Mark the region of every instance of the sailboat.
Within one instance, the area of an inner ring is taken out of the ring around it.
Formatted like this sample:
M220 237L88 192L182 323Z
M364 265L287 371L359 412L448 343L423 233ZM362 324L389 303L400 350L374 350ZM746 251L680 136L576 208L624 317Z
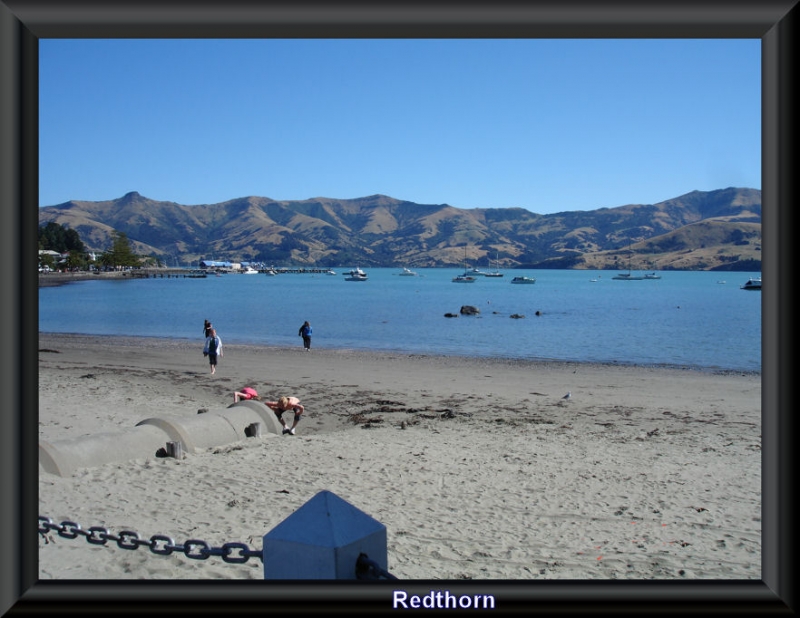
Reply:
M630 271L623 273L619 273L611 278L614 280L644 280L645 277L641 276L633 275Z
M486 277L498 278L504 276L503 273L499 272L499 251L496 256L495 265L495 270L492 272L488 272L483 275Z
M614 280L625 280L629 281L636 280L642 280L646 277L639 275L633 275L630 270L630 256L628 262L628 267L627 272L621 272L611 278Z
M451 282L460 283L473 283L476 281L476 277L472 276L469 272L467 268L467 248L465 244L464 273L453 278Z

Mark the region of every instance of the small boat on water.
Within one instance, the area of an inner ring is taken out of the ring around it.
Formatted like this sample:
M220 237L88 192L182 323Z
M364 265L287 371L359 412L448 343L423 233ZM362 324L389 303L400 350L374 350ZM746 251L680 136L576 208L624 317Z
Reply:
M353 269L346 273L342 273L345 275L345 281L367 281L367 274L357 266L355 269Z
M329 269L326 273L328 275L334 275L338 274L332 269Z
M532 277L522 276L515 276L511 281L512 284L534 284L536 281L536 279Z
M611 278L614 280L644 280L644 276L633 275L629 272L625 273L619 273Z
M362 276L366 277L366 273L359 267L355 267L357 268L352 269L349 271L342 273L343 275L347 277L358 276Z
M762 285L762 281L760 276L758 277L753 277L749 278L745 284L739 288L745 290L750 290L761 291Z
M472 271L468 270L467 265L467 249L465 245L464 268L464 273L453 278L451 282L460 283L473 283L477 280L473 273L474 269Z
M490 278L501 278L505 275L499 271L499 253L496 257L494 270L489 272L484 273L484 276ZM491 268L491 262L490 265Z
M418 273L415 272L411 270L406 267L403 267L401 272L399 274L398 272L399 276L418 276Z
M653 272L654 273L646 273L643 277L643 279L648 280L656 280L661 279L661 276Z
M255 269L249 266L245 267L247 268L242 269L241 274L251 275L252 274L258 274L258 270Z

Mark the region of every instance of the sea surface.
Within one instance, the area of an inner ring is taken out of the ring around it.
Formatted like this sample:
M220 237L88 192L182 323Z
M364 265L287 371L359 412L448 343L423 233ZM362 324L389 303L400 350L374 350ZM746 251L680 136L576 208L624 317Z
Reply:
M417 277L399 276L400 268L366 269L368 281L348 282L342 274L350 267L335 268L336 274L223 275L197 279L181 277L79 282L39 289L39 332L139 336L194 340L202 347L204 318L213 322L224 344L259 344L302 347L298 329L306 319L313 327L312 348L343 348L397 351L408 353L673 366L721 370L761 371L761 293L739 289L753 273L731 272L662 272L660 280L617 281L614 271L541 270L505 271L502 278L478 278L475 283L463 284L450 281L464 269L416 269ZM479 308L480 315L446 318L445 313L458 314L463 304ZM510 284L513 277L524 275L537 278L534 285Z

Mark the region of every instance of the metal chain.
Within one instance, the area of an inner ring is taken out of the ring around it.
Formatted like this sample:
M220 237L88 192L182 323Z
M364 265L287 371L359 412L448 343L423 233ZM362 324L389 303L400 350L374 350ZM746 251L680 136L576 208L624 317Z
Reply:
M194 539L185 541L183 545L176 544L171 537L163 535L154 535L147 539L140 538L138 533L128 530L120 531L118 535L111 534L106 527L93 526L85 530L78 523L71 521L64 521L57 525L50 517L39 516L38 532L43 535L50 531L56 531L60 537L70 539L83 536L89 544L105 545L110 541L115 542L119 548L133 550L143 546L148 547L152 553L160 555L170 555L174 552L179 552L192 559L205 560L210 556L220 556L224 562L236 564L246 563L249 558L257 558L263 561L263 551L251 549L247 544L233 542L224 544L220 547L211 547L206 541Z

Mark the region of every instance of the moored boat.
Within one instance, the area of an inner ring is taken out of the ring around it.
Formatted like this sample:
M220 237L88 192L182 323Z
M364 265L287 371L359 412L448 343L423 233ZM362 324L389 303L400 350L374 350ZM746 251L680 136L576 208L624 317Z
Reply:
M536 281L536 279L532 277L522 276L515 276L511 281L512 284L534 284Z
M476 281L476 277L474 276L472 271L468 270L467 265L467 249L465 245L464 266L464 273L453 278L451 282L460 283L473 283Z
M368 278L366 273L358 267L354 268L347 273L342 273L345 274L345 281L366 281Z
M739 288L745 290L750 290L761 291L762 283L761 277L759 276L757 277L753 277L749 278L745 284Z
M499 260L496 255L495 267L494 271L484 273L484 276L490 278L501 278L505 275L499 271Z
M629 272L625 273L619 273L611 278L614 280L644 280L645 276L637 276L633 275Z
M352 269L349 271L342 273L344 276L349 277L356 277L360 276L362 277L366 277L366 273L359 267L355 267L357 268Z

